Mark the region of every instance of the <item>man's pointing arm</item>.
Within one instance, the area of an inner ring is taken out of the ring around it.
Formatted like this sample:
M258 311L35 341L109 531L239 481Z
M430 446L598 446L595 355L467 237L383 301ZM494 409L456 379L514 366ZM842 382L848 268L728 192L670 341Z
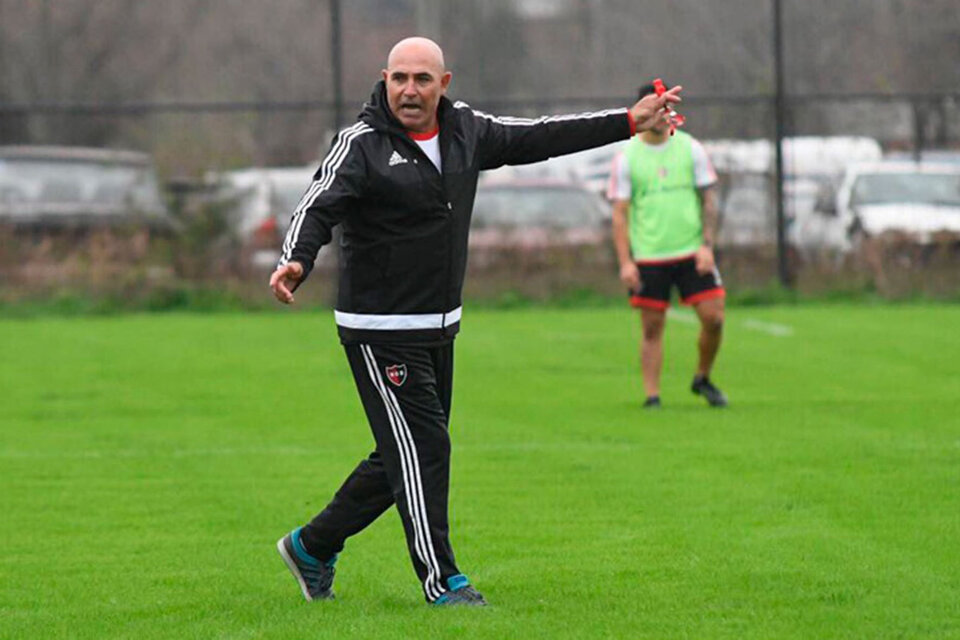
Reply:
M648 95L629 108L612 109L598 112L540 117L536 119L494 116L480 111L472 110L479 130L479 146L481 169L491 169L507 164L525 164L600 146L628 138L634 134L656 126L666 118L664 106L681 102L679 94L683 87L677 86L660 96ZM458 108L471 109L463 103L457 103Z
M270 279L270 286L278 300L287 303L293 302L293 292L312 270L318 251L331 240L333 227L345 216L351 203L356 201L363 191L367 173L363 156L357 147L356 140L372 130L366 124L358 123L339 132L332 143L331 148L293 214L283 245L277 267Z

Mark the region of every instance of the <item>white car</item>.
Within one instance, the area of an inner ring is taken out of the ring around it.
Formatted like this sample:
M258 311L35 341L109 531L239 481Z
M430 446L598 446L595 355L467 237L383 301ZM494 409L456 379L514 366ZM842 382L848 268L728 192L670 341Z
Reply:
M168 228L173 224L160 193L156 174L151 158L140 152L93 148L46 146L0 146L0 223L24 226L52 227L56 226L87 227L140 224L155 228Z
M249 236L261 228L275 227L284 232L297 205L311 183L316 167L304 166L300 167L256 167L230 171L208 176L208 180L219 184L224 191L222 195L226 197L232 196L238 200L231 217L233 231L242 237Z
M293 213L311 183L316 170L316 166L295 166L291 167L255 167L208 175L208 180L219 186L221 199L232 203L228 219L230 230L252 250L251 257L253 264L262 267L270 267L275 264L279 255L279 248L290 222ZM322 251L318 260L323 263L335 259L331 257L332 251Z
M799 245L846 251L853 249L864 238L895 231L904 234L920 244L930 243L935 234L943 232L960 234L960 165L901 162L880 162L852 166L847 170L834 199L823 197L813 212L795 221L795 239Z
M522 279L520 273L566 265L582 273L591 264L612 273L614 263L611 237L610 208L599 195L576 183L554 180L504 180L483 182L477 191L469 239L471 268L481 269L502 268L513 271L514 276Z
M610 243L610 208L599 195L576 183L553 180L486 181L478 189L474 206L469 242L472 249L509 249L524 252L534 252L549 248L567 248L585 245L607 247Z

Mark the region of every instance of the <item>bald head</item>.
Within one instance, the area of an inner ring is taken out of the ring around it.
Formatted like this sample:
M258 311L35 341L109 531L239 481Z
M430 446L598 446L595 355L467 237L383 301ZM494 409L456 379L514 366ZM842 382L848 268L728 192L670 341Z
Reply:
M409 37L398 42L390 51L387 61L387 70L392 69L399 65L416 64L430 67L440 75L446 71L442 49L436 42L424 37Z
M446 70L442 50L434 41L422 37L411 37L400 41L390 51L387 62L387 68L382 71L389 106L394 115L407 130L417 132L435 131L438 125L437 114L438 105L450 82L452 74Z

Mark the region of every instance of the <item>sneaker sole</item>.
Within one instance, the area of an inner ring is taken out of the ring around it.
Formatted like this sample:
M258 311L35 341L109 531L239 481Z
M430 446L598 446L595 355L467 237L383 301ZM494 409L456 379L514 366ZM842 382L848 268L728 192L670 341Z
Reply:
M490 605L486 600L480 601L452 600L447 601L430 603L433 607L485 607Z
M300 571L296 564L287 551L284 544L285 536L277 541L277 549L288 568L295 578L304 596L307 601L313 601L314 599L310 594Z

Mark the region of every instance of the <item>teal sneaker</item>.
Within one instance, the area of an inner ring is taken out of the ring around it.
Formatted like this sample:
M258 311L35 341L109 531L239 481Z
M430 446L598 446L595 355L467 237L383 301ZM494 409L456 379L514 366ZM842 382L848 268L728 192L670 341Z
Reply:
M301 528L298 528L277 541L277 549L290 571L297 581L306 600L331 599L335 598L332 588L335 571L336 555L326 562L322 562L308 554L302 544L300 538Z
M487 606L488 604L484 598L469 582L468 578L462 574L458 574L447 578L448 591L441 595L433 604L439 606Z

